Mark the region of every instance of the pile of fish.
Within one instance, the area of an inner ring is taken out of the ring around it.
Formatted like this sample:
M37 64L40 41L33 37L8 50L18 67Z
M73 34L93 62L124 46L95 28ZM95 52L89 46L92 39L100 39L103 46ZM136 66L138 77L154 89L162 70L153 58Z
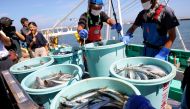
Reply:
M40 63L39 64L27 65L22 66L24 67L17 68L17 70L25 70L29 69L40 66L46 63L44 61L40 61Z
M122 109L124 105L127 101L128 100L128 96L122 94L112 89L106 88L101 88L99 89L92 89L88 91L82 93L76 96L71 98L63 97L61 98L61 102L59 106L59 109Z
M130 66L128 65L123 68L118 69L116 65L114 69L115 71L118 75L119 75L127 78L139 80L143 80L158 79L163 77L167 75L167 73L161 68L157 66L153 65L148 65L141 64L137 65L130 65Z
M64 73L63 74L60 70L60 73L57 73L49 76L42 79L38 77L36 77L36 81L34 83L31 87L31 88L38 89L42 89L50 87L53 87L59 85L69 83L67 82L73 78L73 75L72 74Z

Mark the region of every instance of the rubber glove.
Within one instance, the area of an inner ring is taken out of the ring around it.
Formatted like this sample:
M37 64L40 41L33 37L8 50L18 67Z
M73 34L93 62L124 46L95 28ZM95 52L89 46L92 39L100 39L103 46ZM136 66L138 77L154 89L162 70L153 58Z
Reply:
M128 102L125 102L123 109L156 109L151 105L150 101L143 96L141 95L134 95L130 97L129 98L127 101Z
M115 23L117 24L112 25L111 29L116 29L119 33L122 29L121 24L119 23Z
M88 31L86 29L82 29L82 31L81 29L79 33L80 37L80 38L85 39L89 38L88 37Z
M132 34L133 33L126 33L126 35L122 36L121 38L120 36L120 41L124 42L125 45L129 45L127 44L129 43L131 38L133 37Z
M169 55L170 49L169 49L165 47L163 47L160 51L155 57L156 58L164 60L166 60L167 56Z

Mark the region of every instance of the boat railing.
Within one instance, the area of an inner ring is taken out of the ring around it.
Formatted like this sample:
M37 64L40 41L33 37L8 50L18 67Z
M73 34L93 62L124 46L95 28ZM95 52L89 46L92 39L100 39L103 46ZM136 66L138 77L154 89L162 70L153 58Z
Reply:
M67 26L69 27L60 27L52 28L42 29L41 31L44 36L44 37L48 37L61 36L71 34L73 34L77 32L77 26L72 26L74 27Z

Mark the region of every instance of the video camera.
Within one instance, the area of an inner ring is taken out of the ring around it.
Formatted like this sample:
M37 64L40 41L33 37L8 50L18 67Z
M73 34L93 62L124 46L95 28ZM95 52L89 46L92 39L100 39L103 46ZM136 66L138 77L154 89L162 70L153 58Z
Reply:
M12 21L10 18L6 17L2 17L0 20L0 30L2 30L7 36L14 37L16 30L15 26L12 26L13 19Z

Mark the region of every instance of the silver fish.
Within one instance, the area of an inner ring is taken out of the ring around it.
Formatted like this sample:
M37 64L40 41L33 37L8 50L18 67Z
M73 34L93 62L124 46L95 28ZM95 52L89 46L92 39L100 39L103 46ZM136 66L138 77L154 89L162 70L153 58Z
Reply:
M148 79L147 75L141 72L136 72L140 77L141 80L148 80Z
M61 76L61 74L59 73L54 73L56 74L49 75L49 76L44 78L44 79L49 80L56 80L60 78Z
M53 80L49 79L51 80L45 80L47 79L43 80L41 78L37 77L36 76L36 80L32 86L32 88L38 89L42 89L50 87L53 87L58 85L65 84L68 82L66 81L59 81L55 80L51 79Z
M44 82L41 78L37 77L36 76L36 80L34 84L33 88L38 89L42 89L46 88Z
M103 94L105 94L111 97L120 102L122 102L126 99L128 99L128 97L126 96L120 95L122 94L114 90L106 88L106 89L99 90L98 93Z
M65 109L65 107L69 108L73 108L72 107L80 105L80 103L69 101L64 97L61 98L61 103L60 107L62 107L59 109Z
M125 77L127 76L127 74L126 70L124 70L119 72L118 71L118 75Z
M163 77L167 75L165 71L159 67L154 65L145 65L141 67L146 68L148 69L146 70L150 70L150 72L161 77Z
M73 75L72 74L64 73L63 73L60 71L61 72L50 75L47 77L46 77L42 79L49 80L53 80L60 81L64 81L62 82L69 81L72 77L73 79Z
M45 87L52 87L62 84L57 82L56 81L50 80L49 80L44 80L44 83Z
M81 102L81 103L85 101L87 101L85 100L91 97L92 97L98 93L96 92L90 92L92 93L88 93L81 96L77 97L71 101L76 102Z
M61 76L60 76L58 80L63 81L67 81L71 79L72 77L73 79L73 75L66 73L65 73Z
M135 79L135 76L134 71L129 69L130 70L126 70L127 72L127 77L131 79Z
M141 80L141 78L136 71L135 73L134 71L136 81L137 80Z
M127 77L131 79L143 80L152 79L157 79L163 77L167 75L166 72L159 67L154 65L148 65L138 64L136 65L130 65L130 66L128 65L123 68L117 69L117 67L114 68L114 69L117 73L118 74L121 76Z
M145 69L143 69L140 67L136 67L132 69L136 72L141 72L147 75L147 76L152 78L155 79L159 78L157 75L153 74Z
M128 97L126 96L124 96L118 92L114 90L106 88L101 88L103 89L93 89L86 92L84 92L76 96L77 97L65 98L63 96L62 102L59 107L63 109L69 108L76 109L97 109L105 107L110 107L114 109L119 109L123 107L124 101L127 101Z

